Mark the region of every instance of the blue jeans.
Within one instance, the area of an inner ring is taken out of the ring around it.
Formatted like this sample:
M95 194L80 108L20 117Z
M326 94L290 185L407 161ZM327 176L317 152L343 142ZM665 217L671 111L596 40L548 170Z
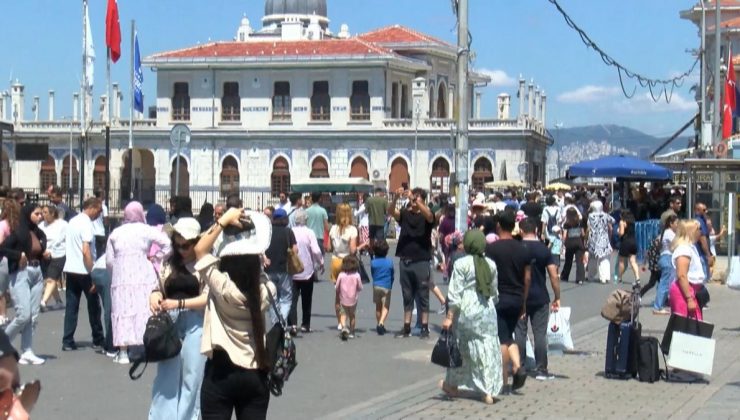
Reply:
M169 419L178 420L198 420L200 413L200 388L203 380L206 357L200 353L203 322L203 313L199 311L186 310L182 311L174 310L168 312L174 321L182 340L182 349L178 356L158 363L157 373L152 386L152 401L149 413L149 420Z
M292 303L293 289L293 284L292 277L287 273L269 273L269 278L274 284L277 290L277 298L276 303L283 318L287 321ZM274 316L272 321L276 322L277 320Z
M114 351L112 331L111 308L111 297L110 290L111 282L110 275L106 269L94 269L91 274L92 280L96 287L97 293L100 297L103 311L103 322L105 331L104 350L110 352Z
M659 310L663 308L667 300L670 286L675 279L675 270L672 264L672 257L670 254L660 255L659 262L659 266L661 273L659 282L656 291L656 295L654 303L654 309Z
M18 270L10 275L10 294L14 304L15 312L15 317L4 330L11 342L19 332L21 335L21 353L32 350L33 338L33 330L37 322L40 309L41 298L43 293L44 285L42 272L40 267L34 267L28 266L24 269Z
M700 258L705 276L705 280L704 281L705 283L710 281L711 279L708 260L708 257L704 255L700 255Z

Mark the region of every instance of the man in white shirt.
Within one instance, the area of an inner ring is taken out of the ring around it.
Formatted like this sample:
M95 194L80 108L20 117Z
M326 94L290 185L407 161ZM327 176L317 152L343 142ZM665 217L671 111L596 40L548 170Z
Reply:
M108 208L105 202L105 193L101 190L96 190L94 194L101 202L102 212L93 222L93 233L95 237L95 245L96 255L100 256L104 254L107 241L106 238L106 227L108 223Z
M64 333L62 341L62 351L76 350L77 346L74 340L74 335L76 328L81 294L84 293L87 301L88 315L93 337L93 348L97 350L102 349L105 342L101 320L101 313L100 300L95 286L90 275L96 257L95 253L93 221L102 214L102 203L97 197L85 199L82 212L70 220L67 230L66 243L66 258L64 269L67 278L66 293L66 304L64 322Z

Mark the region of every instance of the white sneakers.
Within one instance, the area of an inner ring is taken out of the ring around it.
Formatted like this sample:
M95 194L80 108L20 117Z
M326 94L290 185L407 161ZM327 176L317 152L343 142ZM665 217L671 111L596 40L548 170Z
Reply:
M19 359L18 363L24 365L40 365L45 363L45 359L39 357L34 354L32 350L28 350L22 354Z
M130 362L127 352L121 351L119 351L117 355L113 358L113 362L115 363L122 364L129 364Z

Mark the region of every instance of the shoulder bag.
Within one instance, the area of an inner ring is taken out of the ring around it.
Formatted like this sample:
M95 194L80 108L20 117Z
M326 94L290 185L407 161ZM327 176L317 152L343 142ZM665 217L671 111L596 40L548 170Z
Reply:
M441 331L440 336L432 351L431 360L432 363L446 368L458 368L462 366L462 357L460 353L458 345L453 333L449 328Z
M296 347L285 320L282 316L271 293L268 291L268 296L272 308L278 320L269 331L266 336L266 347L271 367L268 373L268 386L271 393L275 396L281 396L283 387L297 365L296 356Z
M294 251L292 246L290 246L290 241L288 240L289 245L287 249L287 270L288 274L292 275L304 272L304 267L297 253ZM290 233L289 231L285 233L290 237Z
M144 372L149 362L157 362L169 359L178 355L181 351L182 343L175 324L170 316L167 312L162 311L151 316L147 322L143 340L144 353L141 359L135 360L129 371L129 375L132 380L139 379ZM136 370L143 363L144 367L137 375Z

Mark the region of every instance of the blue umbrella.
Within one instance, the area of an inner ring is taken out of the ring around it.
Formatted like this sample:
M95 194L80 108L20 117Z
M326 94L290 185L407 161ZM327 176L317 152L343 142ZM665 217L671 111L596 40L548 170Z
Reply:
M595 160L585 161L570 166L568 173L570 177L592 177L619 178L635 180L670 180L672 177L672 172L664 167L633 157L619 155L603 157Z

